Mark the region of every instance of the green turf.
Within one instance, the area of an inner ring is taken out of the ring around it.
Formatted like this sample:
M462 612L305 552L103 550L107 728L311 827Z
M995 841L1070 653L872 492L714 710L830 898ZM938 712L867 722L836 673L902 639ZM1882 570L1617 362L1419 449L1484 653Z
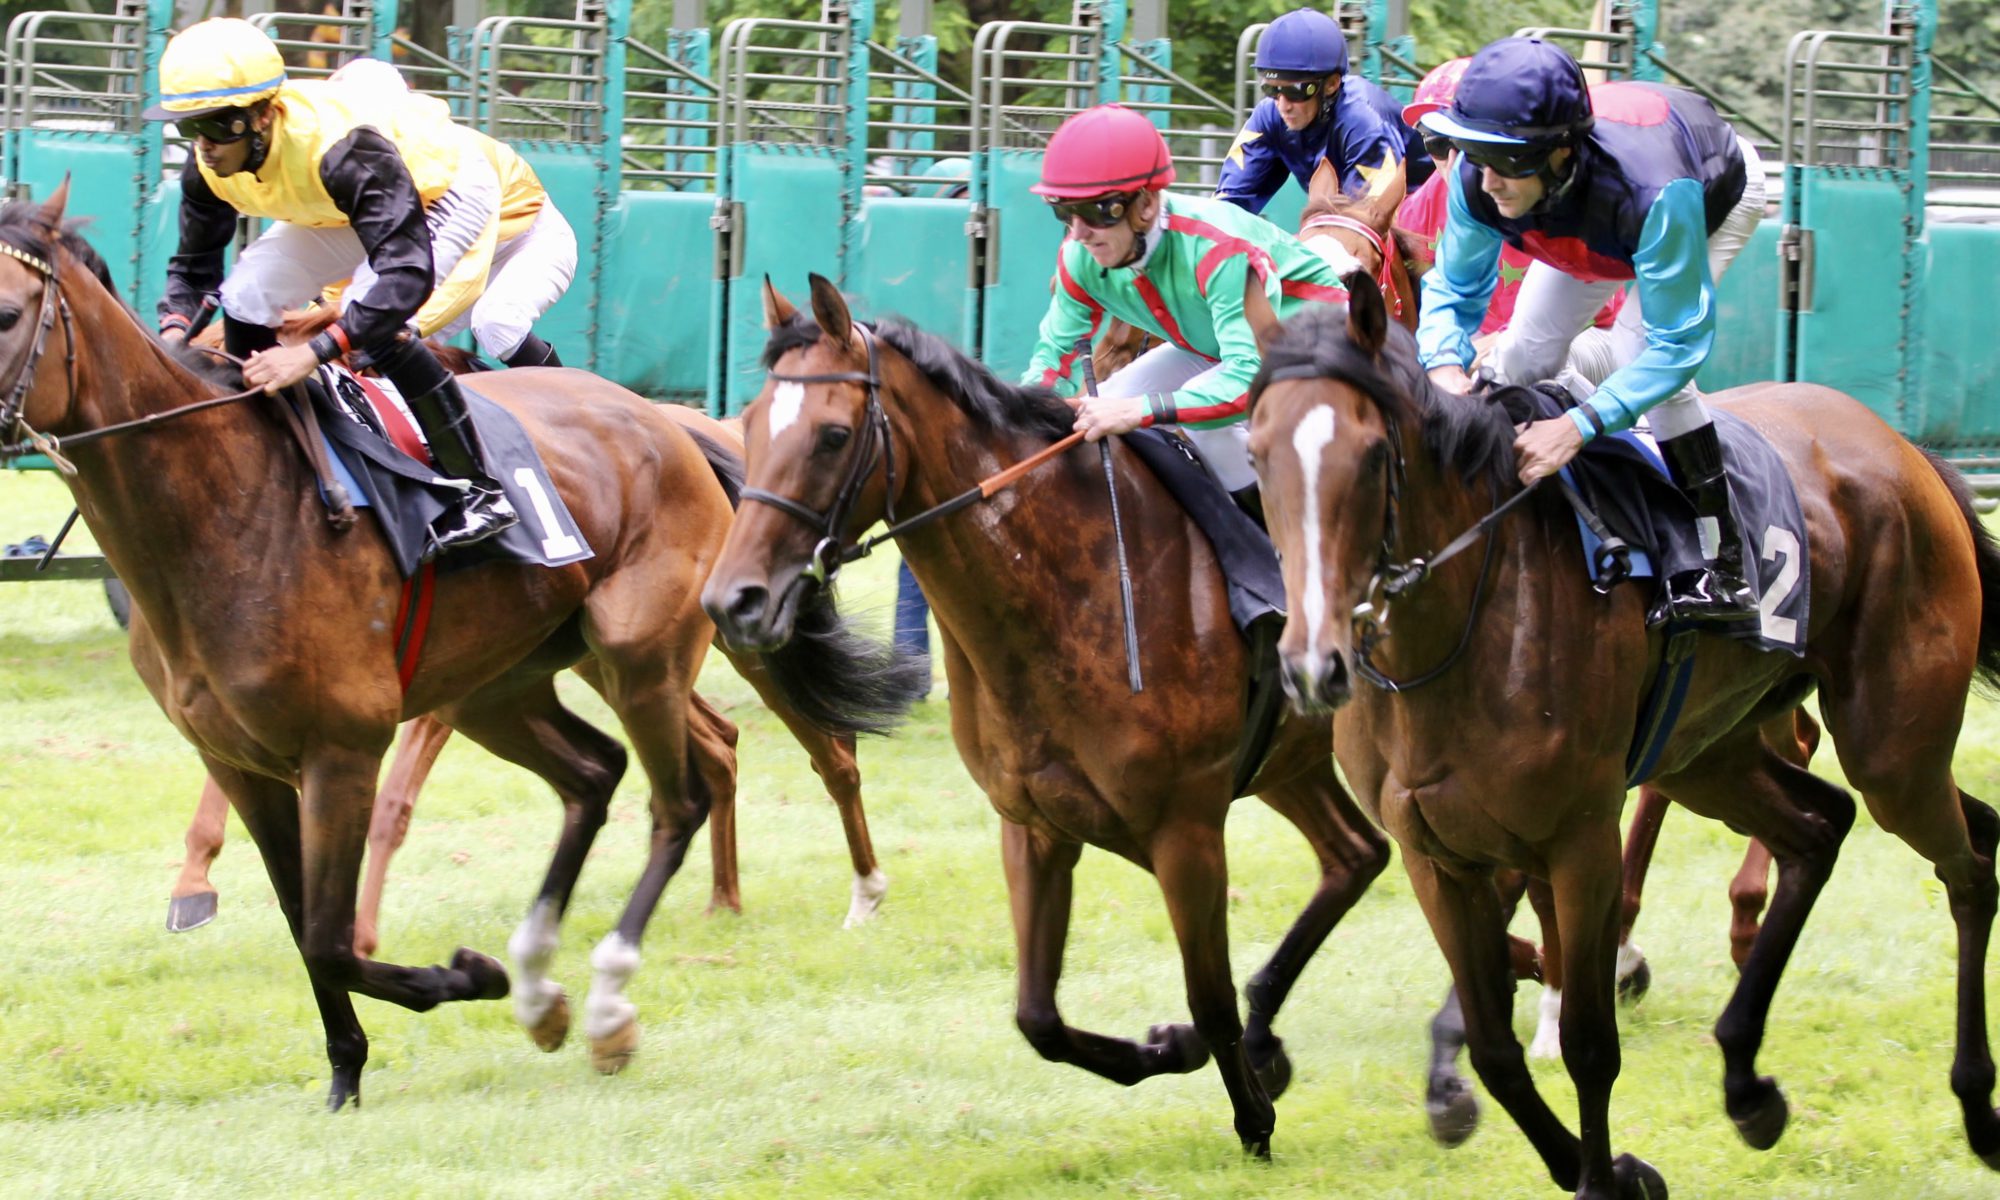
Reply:
M740 820L745 916L708 918L705 835L656 915L633 988L646 1041L628 1073L597 1077L580 1042L544 1056L513 1025L508 1004L452 1005L425 1015L358 1000L373 1045L360 1113L322 1114L327 1064L305 979L253 850L236 822L214 875L223 896L217 923L184 936L163 932L164 904L201 777L197 762L136 682L96 583L0 584L0 1196L1078 1196L1557 1196L1523 1139L1490 1101L1481 1133L1452 1153L1427 1140L1420 1111L1425 1026L1445 973L1399 870L1393 867L1328 941L1280 1020L1297 1068L1267 1166L1242 1159L1213 1070L1125 1089L1038 1059L1012 1027L1013 959L993 813L962 771L936 700L895 741L866 743L862 756L869 815L893 887L876 924L842 933L849 875L835 815L800 753L739 682L712 663L702 686L744 726ZM1763 1066L1787 1087L1794 1120L1777 1150L1744 1148L1721 1110L1719 1056L1708 1031L1730 988L1725 887L1743 843L1722 828L1676 812L1665 830L1638 935L1655 969L1652 995L1625 1016L1624 1069L1613 1105L1614 1142L1659 1166L1678 1197L1974 1197L2000 1190L1965 1148L1947 1078L1952 1034L1952 930L1941 889L1915 855L1862 819L1781 989ZM389 884L381 955L417 965L441 961L460 943L498 954L533 896L559 816L543 784L457 743L441 760ZM1129 1036L1186 1011L1171 932L1151 880L1125 863L1092 853L1080 868L1062 1003L1072 1022ZM1229 828L1238 982L1270 949L1306 896L1314 873L1303 842L1272 813L1246 800ZM641 862L645 798L635 769L586 869L555 972L580 1002L590 948L612 923ZM0 542L55 530L68 502L52 477L0 474ZM2000 711L1976 702L1958 766L1969 791L2000 797ZM846 580L851 605L886 608L893 563L874 560ZM1558 1065L1535 1067L1556 1111L1573 1121L1572 1093ZM609 716L573 679L564 691L594 722ZM1516 1010L1525 1037L1537 993L1524 988Z

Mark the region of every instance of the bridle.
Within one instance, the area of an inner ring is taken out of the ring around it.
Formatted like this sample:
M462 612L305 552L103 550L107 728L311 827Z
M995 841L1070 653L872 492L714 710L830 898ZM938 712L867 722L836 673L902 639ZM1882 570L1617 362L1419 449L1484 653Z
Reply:
M1385 511L1374 571L1349 619L1356 649L1356 673L1376 687L1391 693L1403 693L1422 686L1446 674L1468 648L1491 572L1494 547L1491 528L1537 489L1540 479L1501 502L1497 482L1493 484L1494 507L1436 553L1398 561L1400 499L1407 469L1399 424L1385 413L1386 439L1391 449L1391 464L1385 480ZM1458 642L1440 663L1416 676L1400 680L1388 676L1371 662L1371 652L1389 636L1389 605L1428 578L1437 568L1484 537L1485 547L1475 588ZM1320 370L1308 363L1272 371L1266 385L1282 381L1327 378Z
M1343 229L1363 236L1378 254L1380 265L1375 273L1375 279L1393 318L1400 319L1403 314L1403 298L1394 286L1393 268L1395 248L1392 235L1381 232L1362 220L1345 214L1329 212L1318 215L1306 221L1298 233L1302 241L1310 231L1325 228Z
M804 569L804 576L823 586L832 580L842 565L868 555L882 538L871 539L857 546L845 547L843 530L857 500L879 463L884 464L887 482L885 493L887 519L894 532L896 481L893 445L886 414L880 402L879 344L875 333L859 323L854 327L867 349L867 370L800 375L771 373L768 378L785 384L852 383L866 387L866 405L846 475L829 506L821 512L799 501L761 488L742 487L741 499L767 504L795 518L821 534Z
M71 408L76 397L76 342L70 308L50 262L4 242L0 242L0 254L14 259L32 268L44 278L38 313L38 325L33 344L15 370L12 384L0 406L0 461L6 461L34 450L55 449L54 439L33 430L24 419L27 399L58 312L63 320L66 344L66 378Z

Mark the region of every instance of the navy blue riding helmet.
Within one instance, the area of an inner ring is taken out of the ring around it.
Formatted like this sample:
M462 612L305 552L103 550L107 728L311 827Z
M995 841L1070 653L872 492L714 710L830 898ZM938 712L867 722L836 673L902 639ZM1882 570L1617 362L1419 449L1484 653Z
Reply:
M1261 74L1284 78L1318 77L1346 73L1349 61L1348 47L1338 22L1314 9L1298 9L1280 16L1269 25L1259 42L1254 67Z
M1465 70L1451 107L1426 114L1418 123L1425 132L1448 138L1474 162L1510 177L1533 176L1553 149L1578 142L1591 130L1594 120L1588 85L1579 63L1563 50L1539 39L1515 37L1498 40L1479 51Z

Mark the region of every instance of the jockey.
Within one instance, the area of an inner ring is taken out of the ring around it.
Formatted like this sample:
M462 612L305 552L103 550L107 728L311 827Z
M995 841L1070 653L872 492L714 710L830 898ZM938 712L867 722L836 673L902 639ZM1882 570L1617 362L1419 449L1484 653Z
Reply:
M1580 66L1561 49L1536 39L1507 38L1484 47L1467 67L1452 105L1422 117L1422 129L1453 141L1460 159L1448 176L1449 213L1434 269L1424 278L1418 352L1436 383L1452 391L1470 389L1471 337L1486 313L1504 243L1526 251L1536 261L1523 281L1511 324L1493 348L1489 368L1501 382L1529 384L1557 375L1570 343L1626 279L1638 283L1612 329L1620 365L1584 402L1561 418L1531 423L1515 442L1524 483L1557 471L1597 434L1627 430L1644 414L1677 482L1695 506L1708 567L1667 580L1671 610L1687 618L1733 620L1756 616L1756 601L1744 581L1742 540L1732 513L1719 439L1692 381L1715 341L1715 281L1745 244L1764 210L1763 175L1757 154L1707 102L1692 92L1656 84L1620 83L1587 88Z
M457 131L479 148L495 172L502 190L490 254L466 254L414 317L420 337L451 338L469 327L478 346L487 356L510 367L562 365L553 346L532 332L532 323L559 300L575 275L578 253L574 232L548 195L532 167L507 143L463 126ZM410 91L403 75L391 64L380 59L356 58L333 73L331 82L350 87ZM482 284L473 276L478 267L491 262Z
M1322 158L1334 162L1344 192L1359 200L1385 193L1401 171L1407 187L1414 190L1432 176L1435 166L1419 135L1403 123L1397 102L1382 88L1363 78L1347 76L1348 48L1338 22L1318 11L1299 8L1274 20L1260 39L1255 63L1264 94L1225 157L1214 196L1258 213L1281 187L1287 170L1305 189Z
M162 101L146 112L147 119L176 121L195 146L182 172L181 233L159 310L162 338L182 338L204 296L221 287L226 348L246 361L244 382L273 391L301 382L322 363L361 349L406 398L442 471L463 480L464 498L432 528L439 551L482 541L519 521L490 472L456 381L408 327L439 277L450 278L461 258L491 244L502 193L490 160L452 124L443 102L403 92L354 89L317 81L288 81L281 56L267 35L246 21L221 18L198 23L172 38L160 62ZM275 337L285 309L302 305L329 283L351 277L340 320L303 347L279 347ZM239 258L225 280L223 253L234 234L239 212L275 221Z
M1164 341L1104 381L1100 394L1080 401L1076 425L1091 441L1149 426L1179 424L1202 452L1207 470L1255 517L1257 478L1247 452L1246 389L1262 362L1246 305L1286 318L1307 301L1345 301L1343 286L1325 261L1276 226L1221 201L1167 193L1176 175L1168 147L1148 117L1120 105L1102 105L1069 117L1051 139L1035 191L1069 232L1058 253L1057 283L1023 382L1074 393L1079 339L1094 336L1108 315L1151 333Z
M1448 203L1447 180L1455 151L1447 138L1427 134L1426 147L1441 169L1405 200L1396 213L1395 227L1416 237L1415 253L1427 265L1434 263L1436 247L1446 222ZM1620 289L1598 310L1590 326L1571 343L1567 367L1595 387L1619 364L1612 359L1613 342L1610 332L1626 295ZM1496 286L1474 343L1483 350L1511 320L1522 281L1535 261L1524 251L1511 245L1502 245ZM1402 114L1406 124L1415 129L1424 115L1450 106L1471 56L1465 56L1442 63L1423 78Z

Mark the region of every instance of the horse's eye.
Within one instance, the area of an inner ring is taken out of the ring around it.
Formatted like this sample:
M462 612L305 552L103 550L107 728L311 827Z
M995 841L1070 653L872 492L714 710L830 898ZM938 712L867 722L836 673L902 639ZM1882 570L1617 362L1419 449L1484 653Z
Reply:
M821 429L818 436L817 451L828 453L840 450L847 444L851 436L851 430L843 426L828 426Z
M22 315L22 310L14 307L0 308L0 334L9 331L19 322Z

